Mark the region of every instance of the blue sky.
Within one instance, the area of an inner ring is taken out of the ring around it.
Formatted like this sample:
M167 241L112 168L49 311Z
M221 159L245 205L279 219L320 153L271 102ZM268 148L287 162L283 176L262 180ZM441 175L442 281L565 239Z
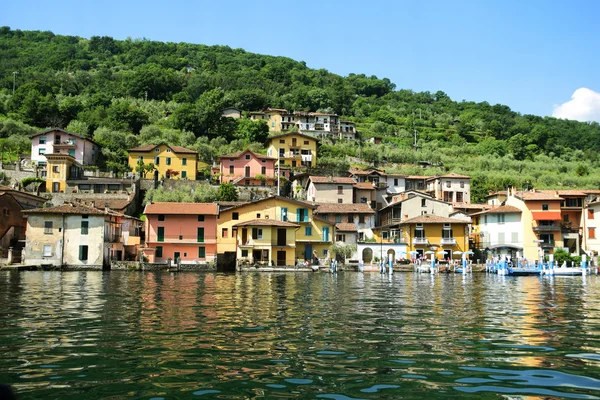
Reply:
M600 1L475 0L471 1L315 1L311 0L279 2L265 1L165 1L159 2L132 0L77 1L67 0L45 1L10 1L1 8L0 24L23 30L49 30L55 33L86 37L107 35L119 39L130 37L166 41L224 45L262 54L286 56L306 63L311 68L324 68L341 76L352 72L389 78L400 88L434 92L441 89L455 100L484 101L509 105L513 110L526 114L549 115L584 120L600 120L600 23L596 20L600 13Z

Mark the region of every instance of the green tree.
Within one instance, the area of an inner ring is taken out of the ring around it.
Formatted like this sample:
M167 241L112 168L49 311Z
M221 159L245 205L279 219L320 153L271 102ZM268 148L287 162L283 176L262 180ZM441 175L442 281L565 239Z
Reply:
M234 183L221 183L218 190L218 197L219 201L237 201L238 199L238 195L237 190L233 184Z
M266 122L262 120L256 121L246 118L242 118L237 120L237 125L235 131L234 138L246 141L248 143L253 142L257 142L264 143L268 137L269 133L269 128Z

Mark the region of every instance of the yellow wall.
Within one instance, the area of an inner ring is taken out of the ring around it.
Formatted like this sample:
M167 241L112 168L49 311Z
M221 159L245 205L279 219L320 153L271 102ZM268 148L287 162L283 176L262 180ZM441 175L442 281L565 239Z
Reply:
M53 183L58 182L59 184L59 192L65 192L66 186L66 182L69 168L74 163L67 159L54 159L50 157L47 157L47 164L46 169L47 173L46 180L46 191L49 193L53 192ZM58 172L54 172L55 167L58 167Z
M268 155L272 157L278 157L279 149L283 148L287 156L290 152L290 147L294 138L299 146L299 150L310 150L310 154L312 155L312 166L317 165L317 141L313 138L298 134L290 134L283 136L276 136L269 139L268 146ZM299 155L295 157L281 157L280 160L283 160L283 164L291 166L294 159L297 163L297 166L300 167L302 159ZM279 143L282 139L285 143ZM304 144L306 140L309 144Z
M265 118L267 121L269 128L270 132L279 132L281 131L281 127L282 117L280 112L276 111L265 111Z
M404 225L402 229L402 237L404 242L408 244L409 251L415 250L417 248L423 248L426 250L432 250L430 246L437 246L436 253L436 257L441 258L447 258L449 255L437 254L437 252L441 250L452 251L461 251L463 252L469 250L468 245L468 237L465 233L467 224L453 223L451 225L453 237L456 241L456 245L441 245L442 233L444 225L443 223L429 223L423 225L425 233L425 236L428 240L430 248L424 245L414 245L413 240L415 236L415 232L416 224L412 224Z
M138 158L143 157L144 164L153 163L158 171L159 178L166 177L166 173L168 169L179 171L179 175L171 179L184 179L182 171L186 171L186 178L192 180L196 180L196 173L198 169L198 165L197 154L191 153L175 153L164 143L149 151L140 152L138 151L130 151L128 157L128 165L137 173ZM159 165L155 165L155 157L159 157ZM152 173L149 173L145 178L153 178ZM171 165L167 165L167 158L170 158ZM186 165L182 165L184 157L186 160ZM159 149L158 153L155 149Z

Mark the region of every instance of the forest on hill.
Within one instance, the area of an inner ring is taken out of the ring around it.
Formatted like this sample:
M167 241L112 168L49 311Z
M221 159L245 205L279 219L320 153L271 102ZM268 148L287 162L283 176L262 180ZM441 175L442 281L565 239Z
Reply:
M103 146L103 162L106 167L121 171L127 169L125 149L139 145L164 141L198 150L204 162L211 163L219 155L248 148L262 152L268 129L264 123L221 117L224 107L235 107L248 111L271 107L336 113L356 123L361 135L360 145L342 141L320 143L319 158L325 172L340 173L351 164L379 165L392 172L430 175L452 171L473 176L474 199L482 200L488 190L502 189L507 186L549 188L600 188L599 166L600 125L517 113L506 106L453 100L442 91L434 93L398 89L389 79L355 74L343 77L324 70L308 68L305 63L286 58L255 54L225 46L211 46L183 43L166 43L142 39L116 40L110 37L81 38L38 31L23 31L0 27L0 144L4 154L29 152L30 141L26 135L46 127L59 127L91 137ZM371 137L383 138L380 146L365 142Z

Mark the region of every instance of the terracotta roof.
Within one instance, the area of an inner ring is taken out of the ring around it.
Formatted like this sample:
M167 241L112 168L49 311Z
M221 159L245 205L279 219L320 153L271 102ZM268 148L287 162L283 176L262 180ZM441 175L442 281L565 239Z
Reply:
M341 213L347 214L348 213L364 213L373 214L376 212L370 208L368 204L364 203L345 204L335 203L314 203L318 206L314 213L320 214Z
M522 199L526 201L541 200L550 200L555 201L564 200L554 191L525 191L521 192L516 192L515 196Z
M413 175L411 176L406 176L406 179L410 179L414 180L419 179L426 180L432 177L430 176L417 176Z
M447 178L464 179L471 179L471 177L466 175L462 175L454 173L450 173L448 174L447 174L439 176L439 178Z
M337 231L343 231L347 232L351 231L353 232L357 231L355 224L351 223L337 223L335 226Z
M180 146L175 146L169 145L165 143L160 143L162 144L152 145L148 145L140 146L126 150L129 152L135 151L142 152L146 152L150 151L159 146L163 144L170 148L174 153L182 153L197 154L197 152Z
M246 204L248 204L248 202L244 201L217 201L216 203L218 204L221 210L221 211L234 207L240 206Z
M490 194L486 196L486 198L500 195L507 196L508 192L505 190L501 191L498 191Z
M354 175L368 175L372 174L385 175L385 171L383 170L379 170L371 168L365 170L358 168L350 168L349 172Z
M250 204L254 204L273 199L278 200L286 201L295 204L297 204L309 207L313 209L317 209L317 204L312 202L302 200L298 200L290 198L279 196L272 196L260 199L249 202L239 202L239 204L230 206L228 209L238 208Z
M358 182L354 184L354 187L358 189L369 190L375 190L375 188L372 182Z
M98 144L91 139L91 138L75 133L69 132L65 130L58 128L50 128L43 131L30 135L29 134L29 138L32 138L41 135L49 133L55 131L60 132L76 137L86 140L95 144Z
M487 209L492 208L492 206L487 204L483 204L463 203L454 203L453 206L454 208L465 209Z
M255 157L261 159L265 159L276 160L277 158L256 153L248 149L246 150L237 152L220 156L218 157L219 159L224 158L238 158L247 153L251 154Z
M443 217L435 215L428 214L409 219L405 221L401 222L401 224L411 224L420 223L431 224L435 223L436 224L444 223L467 224L470 222L465 220Z
M99 215L103 215L106 213L104 211L97 208L90 207L81 205L76 205L67 204L59 206L46 208L39 208L23 211L23 213L35 213L58 214L80 214Z
M243 226L268 226L289 227L297 227L300 225L285 221L280 221L272 219L268 219L256 219L248 221L243 222L233 225L234 227Z
M107 207L112 210L119 210L117 211L123 210L130 204L132 200L124 199L112 199L92 200L77 198L73 200L82 204L87 204L94 203L90 205L100 209L104 207Z
M318 184L324 183L347 184L355 184L355 181L350 177L338 177L318 176L309 176L309 178L313 183Z
M585 197L587 194L588 193L584 190L559 190L555 191L557 192L559 196L578 196Z
M492 214L515 213L520 213L523 211L518 208L513 206L505 205L503 206L499 206L477 213L471 215L475 215Z
M196 203L162 202L155 203L150 203L145 206L144 214L163 214L180 215L193 214L216 215L218 214L218 206L214 203Z
M268 143L273 140L279 139L279 138L288 136L293 135L297 135L306 139L310 139L315 141L316 143L319 140L314 137L297 132L289 132L287 133L281 134L267 138L266 143Z

